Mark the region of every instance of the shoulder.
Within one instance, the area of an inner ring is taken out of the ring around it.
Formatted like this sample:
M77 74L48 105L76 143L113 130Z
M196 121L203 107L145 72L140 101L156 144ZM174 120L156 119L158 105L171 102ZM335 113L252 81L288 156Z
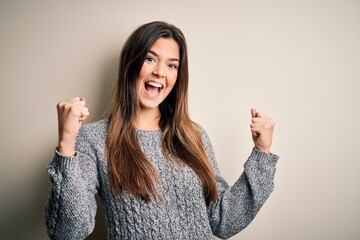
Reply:
M205 144L210 144L210 139L207 132L204 127L200 124L196 122L193 122L194 126L197 128L201 135L202 139L203 140Z
M201 135L203 145L205 148L207 154L212 166L215 170L216 171L218 171L215 155L211 141L207 132L203 126L195 122L194 123L195 127L198 129Z
M95 122L88 123L83 125L82 126L80 131L85 132L93 132L100 133L107 132L108 128L109 120L110 119L106 118Z
M105 142L107 136L109 120L106 118L99 121L93 122L82 125L78 135L78 141L97 142L104 140Z

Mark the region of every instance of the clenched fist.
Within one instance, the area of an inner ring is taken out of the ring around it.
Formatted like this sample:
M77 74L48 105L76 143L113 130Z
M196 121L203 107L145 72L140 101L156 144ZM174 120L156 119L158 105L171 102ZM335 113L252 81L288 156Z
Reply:
M57 105L58 121L58 150L60 154L67 156L74 156L75 150L75 141L82 123L89 115L88 109L85 105L85 99L83 98L76 97L71 99L59 102Z
M259 112L258 113L256 109L252 108L251 110L252 120L252 124L250 125L253 139L255 147L259 150L266 153L270 153L270 148L272 143L272 139L274 126L274 121L270 118Z

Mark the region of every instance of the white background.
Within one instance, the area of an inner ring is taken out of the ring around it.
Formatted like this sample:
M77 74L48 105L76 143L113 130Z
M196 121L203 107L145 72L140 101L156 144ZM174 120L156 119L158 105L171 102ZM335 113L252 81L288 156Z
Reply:
M251 152L252 142L249 127L251 106L275 119L276 125L272 151L280 155L275 182L275 190L250 226L231 239L327 239L360 239L360 159L359 155L360 115L360 1L350 0L276 1L154 1L0 1L0 144L0 239L47 239L44 221L44 206L50 184L45 167L51 161L57 138L56 102L75 96L86 97L91 113L90 121L99 120L106 109L116 75L119 52L127 36L139 25L155 20L169 21L182 29L188 41L190 62L190 110L192 118L206 128L211 137L221 171L230 184L234 183L243 170L243 163ZM92 238L103 239L101 217Z

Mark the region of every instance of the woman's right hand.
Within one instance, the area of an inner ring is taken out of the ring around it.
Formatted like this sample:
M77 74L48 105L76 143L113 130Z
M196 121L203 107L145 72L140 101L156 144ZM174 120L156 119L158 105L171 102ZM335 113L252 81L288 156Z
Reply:
M83 98L76 97L71 99L59 102L57 105L58 121L58 151L61 155L68 156L74 156L75 152L75 144L78 133L83 121L89 116L89 112L87 107L85 105L85 99Z

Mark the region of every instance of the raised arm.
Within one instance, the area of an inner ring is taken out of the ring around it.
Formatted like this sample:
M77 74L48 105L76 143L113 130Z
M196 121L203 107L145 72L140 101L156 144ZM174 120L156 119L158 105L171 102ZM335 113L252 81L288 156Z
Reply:
M242 230L252 221L271 193L274 187L274 181L275 167L278 157L270 152L273 124L269 123L269 120L263 119L256 119L255 122L262 122L272 129L268 129L271 133L266 132L266 128L260 124L251 127L255 146L244 166L244 171L234 185L230 187L221 175L217 165L215 155L213 151L209 137L203 129L203 135L204 141L208 155L212 163L216 177L218 198L216 202L212 203L208 209L209 221L214 235L218 237L226 239L236 234ZM262 118L257 114L256 110L252 110L253 123L255 118ZM258 142L263 148L259 149Z
M83 239L91 233L95 225L96 205L95 196L98 186L96 157L92 149L85 125L79 132L79 129L86 113L76 112L83 110L84 104L84 100L78 99L72 99L72 101L79 101L74 104L70 102L72 106L66 106L66 104L61 104L59 113L59 103L58 106L59 128L59 144L54 156L53 160L48 167L48 172L52 184L47 202L45 208L45 219L49 237L52 239Z

